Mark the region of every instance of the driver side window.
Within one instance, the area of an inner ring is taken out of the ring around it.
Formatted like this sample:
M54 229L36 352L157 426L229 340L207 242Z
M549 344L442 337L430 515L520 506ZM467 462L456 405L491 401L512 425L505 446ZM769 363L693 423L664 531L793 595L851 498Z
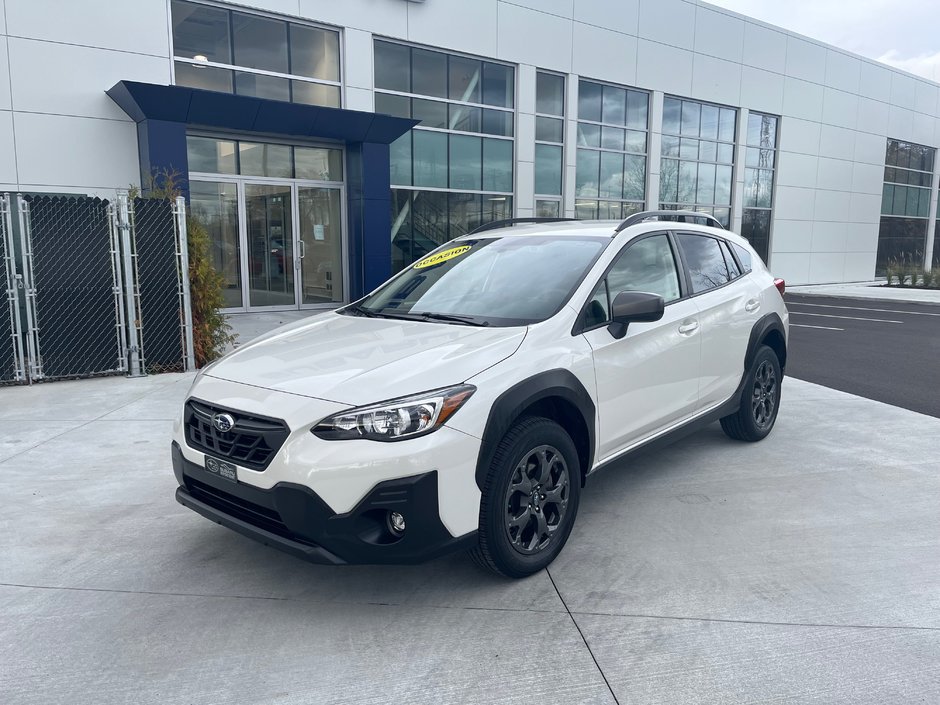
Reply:
M658 234L633 243L624 250L609 271L607 277L600 282L587 306L585 317L585 328L590 328L607 322L610 317L610 305L619 293L626 291L637 291L659 294L667 304L680 298L679 276L673 252L666 234Z

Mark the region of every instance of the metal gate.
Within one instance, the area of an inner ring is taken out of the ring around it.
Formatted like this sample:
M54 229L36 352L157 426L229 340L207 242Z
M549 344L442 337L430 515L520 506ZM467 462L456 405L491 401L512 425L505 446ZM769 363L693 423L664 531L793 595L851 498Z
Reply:
M191 318L188 297L188 270L184 201L135 199L133 203L121 191L113 202L91 197L3 196L2 238L3 272L7 303L0 314L0 331L11 331L0 351L0 384L115 374L142 374L193 369Z
M18 276L15 258L10 198L8 194L3 194L0 198L0 288L5 295L0 303L0 383L20 382L26 380L21 332L19 286L21 282Z

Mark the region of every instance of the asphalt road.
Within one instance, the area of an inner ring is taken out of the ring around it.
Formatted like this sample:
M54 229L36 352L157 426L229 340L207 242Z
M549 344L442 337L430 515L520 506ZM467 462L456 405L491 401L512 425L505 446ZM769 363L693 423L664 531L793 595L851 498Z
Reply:
M785 298L790 314L790 347L787 374L796 378L940 418L940 306L936 305L788 294Z

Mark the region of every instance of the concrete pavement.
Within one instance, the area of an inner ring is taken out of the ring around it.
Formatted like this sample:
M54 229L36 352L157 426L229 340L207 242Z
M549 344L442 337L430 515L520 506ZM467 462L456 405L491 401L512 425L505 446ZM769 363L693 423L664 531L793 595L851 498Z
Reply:
M592 703L939 702L940 693L940 524L937 520L940 475L935 471L940 420L796 380L786 380L778 427L766 441L753 445L730 442L716 425L677 444L601 472L588 483L572 539L552 568L521 582L503 580L482 572L460 554L420 566L336 568L308 565L217 526L176 504L168 450L169 429L190 383L189 375L169 375L133 380L114 378L0 389L0 702L9 705L69 703L542 703Z
M807 295L870 299L888 301L940 304L940 289L924 289L900 287L886 287L884 281L814 285L795 285L786 287L788 293Z

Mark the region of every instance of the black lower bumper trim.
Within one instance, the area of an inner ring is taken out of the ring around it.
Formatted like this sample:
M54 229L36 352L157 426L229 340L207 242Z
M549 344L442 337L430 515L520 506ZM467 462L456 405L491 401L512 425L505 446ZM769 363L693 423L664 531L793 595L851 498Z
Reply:
M416 563L473 546L476 541L476 531L460 537L452 537L439 518L437 471L379 483L349 513L337 514L315 493L307 487L291 483L280 483L268 490L226 480L185 459L175 442L172 447L173 468L180 486L176 493L176 501L205 517L239 533L307 561L326 564L383 564ZM389 525L388 516L393 511L403 514L406 524L404 533L398 536Z

